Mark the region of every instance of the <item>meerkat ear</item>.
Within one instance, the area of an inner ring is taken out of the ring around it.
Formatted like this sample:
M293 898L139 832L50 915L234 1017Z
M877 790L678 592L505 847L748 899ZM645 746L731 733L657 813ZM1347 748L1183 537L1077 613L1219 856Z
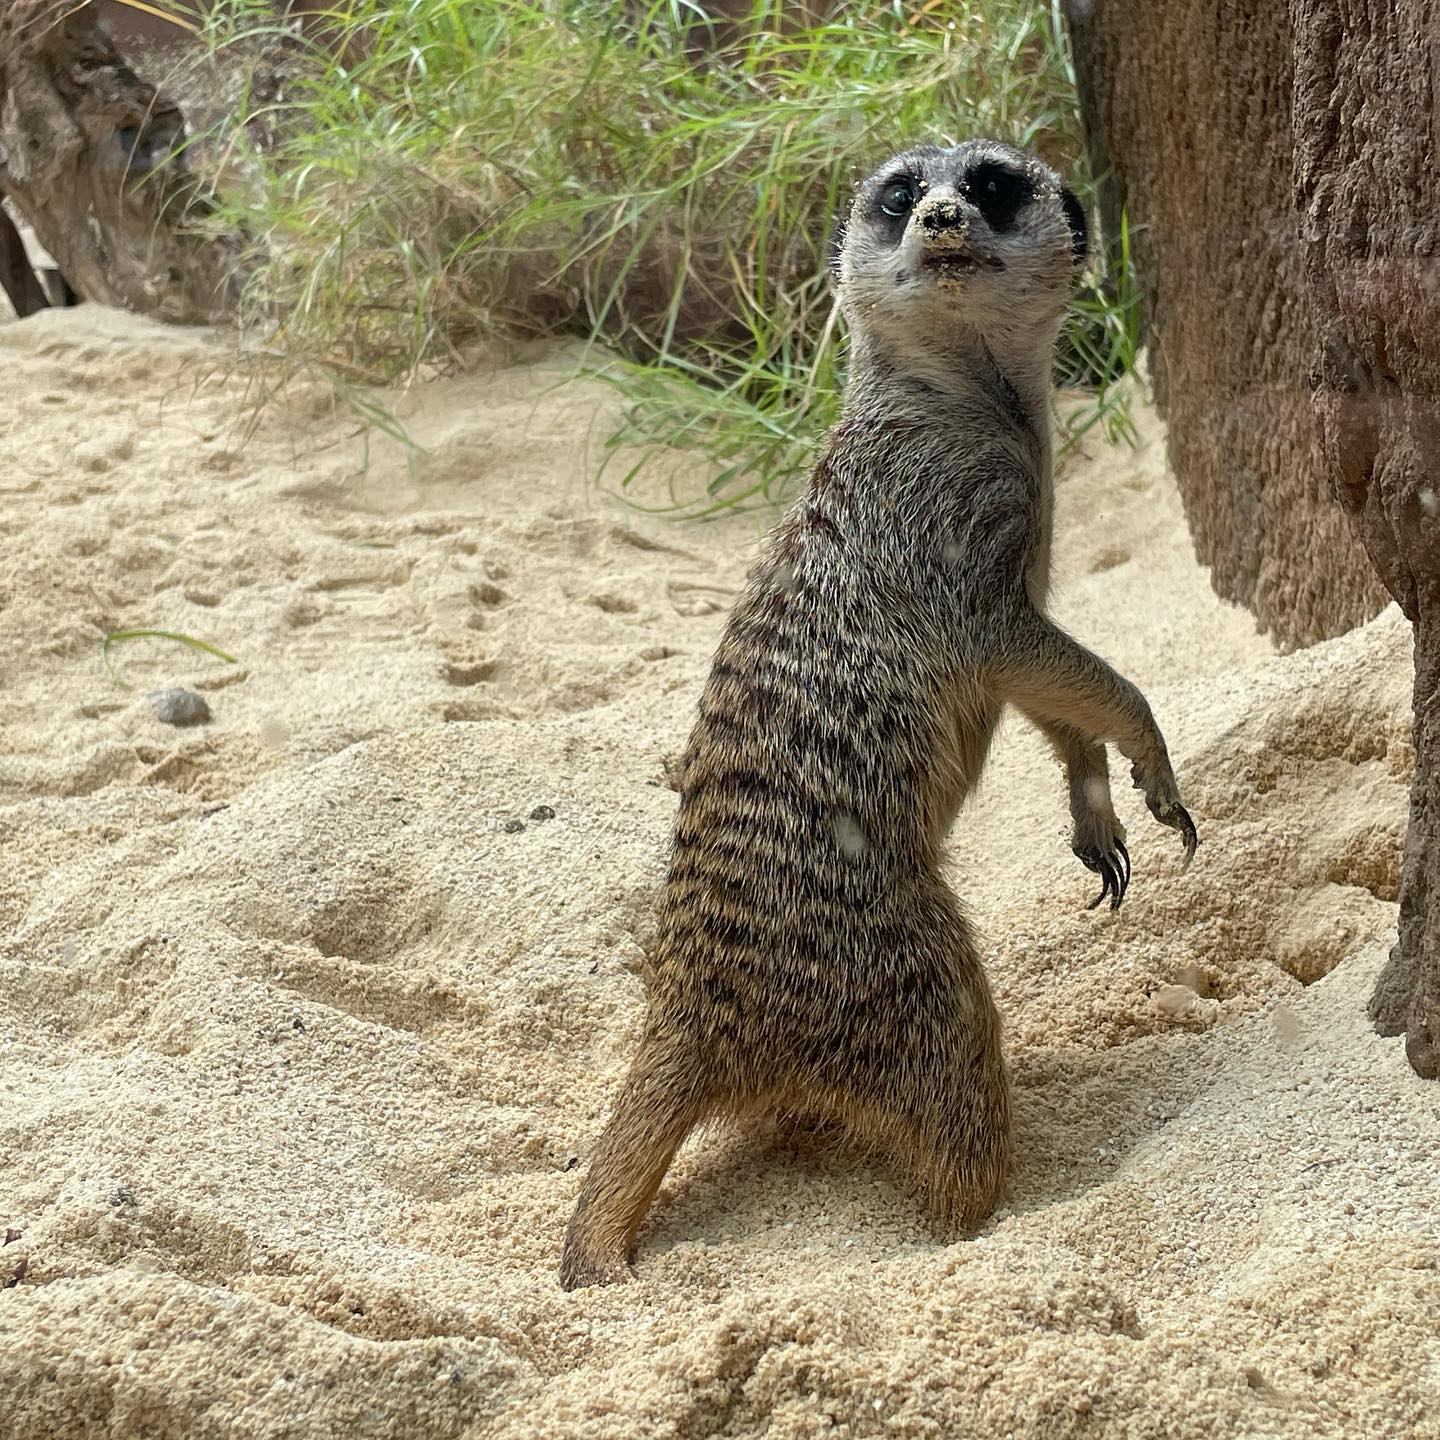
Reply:
M1078 269L1086 260L1088 253L1088 226L1084 210L1078 199L1068 186L1062 186L1061 195L1063 209L1069 225L1072 237L1073 265Z
M832 282L839 284L841 277L841 259L848 232L848 214L842 213L832 230L828 251L828 269Z

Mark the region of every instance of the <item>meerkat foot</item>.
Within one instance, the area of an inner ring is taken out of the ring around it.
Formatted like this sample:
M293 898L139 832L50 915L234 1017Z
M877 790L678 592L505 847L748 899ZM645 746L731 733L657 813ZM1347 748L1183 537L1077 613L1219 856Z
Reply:
M609 1254L591 1254L579 1244L572 1247L568 1242L563 1255L560 1271L560 1286L565 1291L627 1282L633 1277L628 1258Z
M1131 766L1132 779L1136 788L1142 791L1148 810L1158 822L1180 833L1184 855L1182 868L1187 867L1193 859L1198 843L1198 835L1194 821L1180 801L1179 790L1168 759L1162 753L1156 761L1148 764L1137 762Z
M1180 802L1177 794L1171 795L1163 794L1157 797L1147 793L1145 798L1147 807L1152 815L1159 823L1180 832L1183 851L1182 869L1187 868L1193 859L1198 845L1198 833L1192 817Z
M1001 1049L998 1014L979 966L963 985L954 1013L968 1018L947 1035L928 1028L912 1033L907 1044L890 1055L884 1069L891 1077L931 1075L918 1091L889 1082L849 1119L863 1135L888 1150L925 1200L937 1236L952 1238L970 1234L991 1214L1004 1192L1013 1153L1013 1123L1010 1084Z
M1177 801L1171 805L1162 809L1147 802L1152 814L1160 823L1181 832L1183 853L1182 869L1187 868L1193 859L1198 845L1198 833L1193 820L1186 808Z
M936 1238L946 1242L970 1236L994 1210L1003 1195L1008 1176L1012 1144L1008 1081L997 1075L989 1094L975 1094L972 1075L964 1083L972 1089L956 1092L961 1104L948 1115L932 1113L897 1124L880 1110L870 1110L851 1123L866 1142L877 1142L888 1151L924 1206Z
M998 1136L995 1150L988 1155L956 1154L943 1145L937 1145L916 1170L926 1194L932 1227L939 1239L962 1238L973 1234L994 1211L1004 1194L1009 1165L1008 1136Z
M1130 858L1125 844L1126 830L1114 813L1108 785L1102 774L1085 781L1072 796L1072 812L1076 820L1071 850L1086 868L1102 877L1102 890L1085 908L1094 909L1109 899L1111 911L1118 910L1128 889L1131 876Z
M978 1185L972 1180L950 1184L946 1182L943 1193L932 1196L930 1204L931 1224L937 1238L945 1241L971 1237L996 1210L1004 1194L1005 1185L1002 1179L995 1182Z
M642 1045L599 1142L567 1229L560 1267L560 1282L565 1290L626 1280L636 1235L681 1142L700 1119L704 1107L695 1087L696 1067L692 1056L681 1049L647 1042Z

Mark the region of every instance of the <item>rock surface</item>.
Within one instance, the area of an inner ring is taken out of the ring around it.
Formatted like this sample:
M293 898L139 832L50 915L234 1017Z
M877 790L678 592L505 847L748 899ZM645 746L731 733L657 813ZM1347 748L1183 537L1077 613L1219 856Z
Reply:
M182 727L209 722L212 717L211 708L205 698L194 691L176 687L153 692L149 696L156 718L163 723L178 727Z
M1415 626L1415 781L1412 793L1399 942L1372 1009L1386 1034L1405 1032L1411 1061L1424 1076L1440 1074L1440 225L1440 173L1434 163L1435 76L1440 73L1440 30L1431 0L1372 5L1362 0L1225 3L1069 0L1067 6L1088 133L1112 229L1122 207L1129 215L1142 282L1157 401L1169 425L1171 457L1197 547L1221 594L1245 604L1287 645L1333 635L1375 613L1387 589Z

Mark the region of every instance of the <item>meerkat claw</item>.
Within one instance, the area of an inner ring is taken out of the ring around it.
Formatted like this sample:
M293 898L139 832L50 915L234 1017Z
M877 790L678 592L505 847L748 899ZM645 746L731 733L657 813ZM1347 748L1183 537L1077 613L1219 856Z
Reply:
M1110 907L1113 911L1118 906L1118 888L1114 888L1114 873L1107 864L1102 871L1102 891L1086 906L1087 910L1095 910L1110 896Z
M1182 869L1187 868L1193 859L1198 845L1198 834L1192 818L1184 807L1176 801L1164 807L1147 801L1152 814L1159 823L1180 832L1182 838L1183 854Z
M1103 873L1102 891L1091 901L1086 906L1086 910L1092 910L1098 907L1106 898L1109 893L1110 883L1110 878L1108 870Z
M1112 911L1119 908L1128 884L1128 869L1122 866L1118 859L1103 855L1095 848L1073 851L1085 866L1102 877L1102 891L1085 908L1093 910L1109 897Z
M1192 818L1183 806L1177 806L1174 827L1181 831L1183 847L1182 869L1188 867L1194 858L1198 843L1198 834Z

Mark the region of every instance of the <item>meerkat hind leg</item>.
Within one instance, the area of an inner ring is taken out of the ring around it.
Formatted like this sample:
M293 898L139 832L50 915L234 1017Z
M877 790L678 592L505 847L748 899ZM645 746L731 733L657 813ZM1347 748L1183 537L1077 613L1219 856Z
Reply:
M598 1144L566 1233L560 1271L561 1286L566 1290L627 1280L635 1237L681 1144L708 1109L697 1087L694 1058L647 1039L637 1055Z
M1002 1069L986 1066L984 1077L968 1076L957 1088L951 1104L900 1111L872 1103L852 1115L851 1123L857 1134L886 1151L914 1185L929 1212L936 1234L946 1240L973 1232L994 1209L1003 1192L1008 1173L1012 1145L1008 1083Z
M924 1196L938 1234L946 1238L971 1233L998 1205L1008 1177L1013 1144L1010 1088L1000 1051L997 1016L992 1036L981 1051L952 1066L948 1093L912 1120L907 1146L907 1163Z
M893 1017L893 1040L870 1075L855 1077L835 1109L859 1138L890 1154L921 1191L938 1233L947 1238L972 1231L991 1213L1003 1192L1012 1153L1011 1091L1002 1052L999 1016L979 962L969 954L968 941L955 952L965 957L957 964L942 962L937 968L941 982L929 990L917 1021L916 1008ZM873 1056L875 1035L884 1029L873 1013L866 1018L866 1040ZM942 923L933 933L942 937L947 931Z
M945 1132L918 1132L910 1155L909 1166L930 1213L933 1227L940 1239L948 1240L972 1234L994 1210L1003 1195L1009 1169L1010 1136L1006 1134L995 1133L981 1150L973 1142L958 1146Z

